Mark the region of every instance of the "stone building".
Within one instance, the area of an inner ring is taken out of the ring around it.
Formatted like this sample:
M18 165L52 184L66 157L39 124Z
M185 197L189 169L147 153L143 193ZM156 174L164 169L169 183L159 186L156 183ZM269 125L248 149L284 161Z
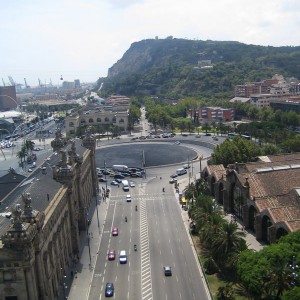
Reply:
M300 153L276 155L262 157L256 162L241 164L237 163L229 166L225 169L223 165L217 165L208 166L202 171L201 176L207 180L211 193L215 197L215 201L224 208L224 211L234 214L242 223L245 227L256 235L256 239L268 243L273 243L283 235L300 229Z
M88 226L87 211L92 201L97 196L98 190L95 163L95 137L88 131L82 140L77 139L67 142L58 131L51 144L54 153L13 191L1 202L0 211L0 300L46 300L58 299L62 289L65 271L72 265L76 263L78 257L80 246L79 232Z
M119 106L113 106L107 105L109 106L99 106L98 108L94 108L87 110L83 110L72 114L66 117L65 122L65 128L67 136L76 136L77 132L77 129L81 127L84 128L87 126L108 125L118 126L122 132L128 130L129 120L129 106L125 105Z

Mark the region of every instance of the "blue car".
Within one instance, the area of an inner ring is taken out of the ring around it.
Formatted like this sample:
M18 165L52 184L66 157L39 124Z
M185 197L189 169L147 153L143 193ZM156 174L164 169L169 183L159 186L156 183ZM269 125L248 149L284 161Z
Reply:
M107 283L105 289L105 296L108 297L112 297L114 294L114 287L113 283Z

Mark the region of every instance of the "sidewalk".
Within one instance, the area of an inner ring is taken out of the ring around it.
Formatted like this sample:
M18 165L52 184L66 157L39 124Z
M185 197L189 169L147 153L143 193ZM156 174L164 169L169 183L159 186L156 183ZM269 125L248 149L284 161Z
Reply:
M80 243L81 247L77 263L73 263L66 272L66 285L67 287L64 295L60 293L60 300L67 298L71 300L83 300L87 299L92 281L93 272L99 249L103 228L105 218L109 203L109 201L103 202L101 199L101 195L93 198L88 214L88 219L91 220L88 230L80 231ZM95 208L97 200L97 209ZM98 208L98 218L97 218L97 210Z
M262 249L264 246L265 245L256 240L256 238L252 233L247 231L242 224L240 220L236 219L234 215L229 213L228 212L225 216L225 219L230 222L232 220L236 220L238 227L240 230L245 232L246 236L247 237L245 237L248 248L251 249L258 251ZM185 223L189 226L189 221L188 212L182 209L182 216ZM180 181L180 190L182 190L188 186L188 180L189 179L185 178L184 179Z

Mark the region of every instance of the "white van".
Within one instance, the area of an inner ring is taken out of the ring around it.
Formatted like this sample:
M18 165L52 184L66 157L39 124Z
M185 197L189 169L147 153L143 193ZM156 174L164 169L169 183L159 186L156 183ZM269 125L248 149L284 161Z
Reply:
M127 255L125 250L121 250L120 252L119 259L120 264L124 264L127 263Z
M122 184L124 192L125 191L129 191L129 184L128 180L122 180Z
M176 172L177 175L182 175L187 174L187 170L183 168L179 168L181 169L177 169Z

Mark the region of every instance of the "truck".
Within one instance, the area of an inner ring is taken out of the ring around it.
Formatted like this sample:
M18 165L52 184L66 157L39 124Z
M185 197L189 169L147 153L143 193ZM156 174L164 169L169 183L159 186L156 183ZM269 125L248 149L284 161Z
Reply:
M129 185L128 180L122 180L122 187L124 191L129 191Z
M121 171L126 171L128 170L128 166L124 165L113 165L112 168L112 170L116 172L116 171L123 172Z

